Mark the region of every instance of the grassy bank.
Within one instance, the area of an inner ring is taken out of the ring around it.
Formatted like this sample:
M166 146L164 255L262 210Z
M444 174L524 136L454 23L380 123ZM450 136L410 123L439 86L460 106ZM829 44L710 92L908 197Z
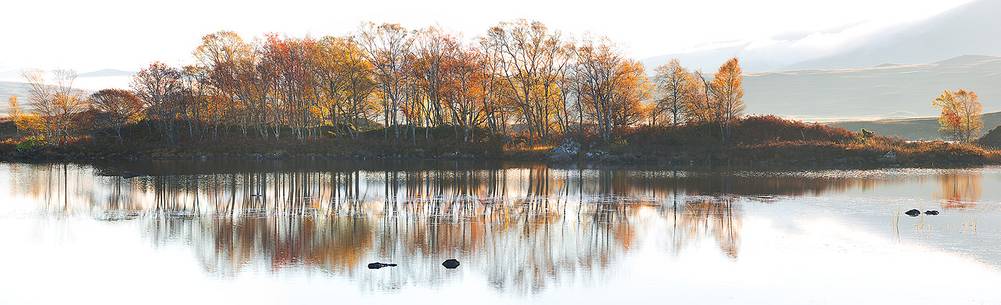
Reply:
M911 142L901 139L876 135L864 137L859 133L836 127L785 120L772 116L758 116L743 119L733 125L724 145L720 130L711 126L688 126L676 128L640 128L627 135L624 143L608 146L609 155L643 159L672 160L680 163L721 164L744 167L876 167L899 166L932 167L969 166L999 163L998 153L972 144L961 144L938 141Z
M484 130L473 131L471 136L466 136L452 128L420 129L404 129L398 138L395 130L373 130L350 137L326 136L304 141L289 137L282 141L266 140L241 134L228 134L213 140L179 139L173 144L160 141L157 136L138 133L139 128L124 131L131 136L123 140L108 136L95 135L77 138L60 146L27 139L8 139L0 143L0 158L9 161L65 161L88 162L123 160L328 159L405 160L496 160L541 161L570 163L581 161L608 164L655 164L667 166L801 168L827 167L832 168L893 167L901 166L934 167L969 166L1000 163L999 153L970 144L957 144L938 141L928 142L911 142L877 135L866 137L845 129L786 120L771 116L747 117L735 123L727 130L715 125L688 125L676 127L642 127L619 130L615 140L599 140L594 135L570 136L547 143L529 145L527 141L514 137L492 135Z

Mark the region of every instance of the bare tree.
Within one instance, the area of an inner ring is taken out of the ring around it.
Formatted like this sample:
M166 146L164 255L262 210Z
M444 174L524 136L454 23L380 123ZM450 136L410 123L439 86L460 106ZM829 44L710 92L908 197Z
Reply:
M619 76L619 69L624 60L618 53L613 51L606 39L596 42L586 38L577 51L577 60L582 90L582 94L587 102L587 108L597 127L600 136L606 141L610 140L612 135L614 102L613 97Z
M526 20L520 20L510 23L502 23L490 29L483 43L494 54L493 59L497 61L500 76L508 87L506 91L511 94L510 98L516 105L529 132L530 142L537 138L545 141L554 125L555 115L558 109L559 93L557 85L569 61L572 49L563 41L559 32L551 32L542 22L530 22Z
M164 139L171 143L176 143L176 134L175 125L179 112L183 110L179 107L183 95L182 72L161 62L155 62L134 75L131 85L132 89L135 93L145 104L146 116L151 122L157 124Z
M656 118L664 111L670 112L671 118L671 125L676 127L684 116L684 109L683 102L685 89L690 78L687 71L682 67L677 59L672 59L667 63L656 68L656 74L654 79L656 84L656 106L652 115L654 119L654 125L656 125Z
M388 128L394 128L396 140L400 137L398 117L405 93L405 81L406 67L414 40L414 35L398 24L388 24L376 25L368 22L362 29L358 39L370 62L374 68L376 81L382 98L383 118L387 131L386 135L388 139Z
M29 99L34 110L40 117L45 127L46 138L59 137L61 143L65 143L76 125L74 116L86 109L87 104L80 91L72 88L77 75L73 70L56 70L51 72L51 83L47 82L42 71L26 71L22 74L29 86Z

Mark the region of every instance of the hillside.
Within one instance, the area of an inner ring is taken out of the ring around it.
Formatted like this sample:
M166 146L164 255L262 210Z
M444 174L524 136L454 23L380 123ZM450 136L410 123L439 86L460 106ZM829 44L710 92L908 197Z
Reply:
M828 125L839 127L854 131L857 131L863 128L875 132L880 135L898 137L910 140L934 140L943 138L939 131L939 124L936 117L927 117L925 118L888 119L865 121L850 121L829 123ZM983 116L985 132L1001 125L1001 112L996 112L992 113L988 113Z
M1001 149L1001 125L992 129L985 135L980 139L978 140L978 144L983 145L981 146L997 149Z
M928 63L962 55L976 54L1001 56L1001 40L986 37L1001 37L1001 18L996 17L1001 10L1001 1L991 0L979 0L955 8L932 18L898 28L889 30L870 38L864 43L854 48L843 50L835 54L794 64L788 69L823 69L857 67L865 67L887 63L908 64Z
M1001 85L1001 57L981 56L962 56L930 64L900 65L882 65L870 68L753 73L746 75L744 80L746 112L754 114L772 114L809 120L820 119L848 119L922 117L930 117L938 114L930 102L944 90L963 88L977 91L986 112L1001 111Z
M868 33L865 24L849 24L815 32L787 34L760 40L722 42L695 48L689 51L650 57L642 61L649 71L673 58L678 58L686 67L710 71L727 59L735 56L740 58L745 71L754 72L786 71L791 70L860 68L888 64L921 64L934 62L958 56L974 54L1001 56L1001 40L984 38L1001 36L1001 18L996 18L997 12L1001 12L1001 0L979 0L959 6L937 15L925 19L878 29ZM828 42L835 44L815 45L819 37Z
M74 88L83 90L85 92L93 92L101 89L110 88L128 88L133 72L110 69L105 69L90 72L80 73L74 83ZM8 100L10 96L17 96L22 107L27 108L29 106L26 98L30 87L24 83L19 71L5 71L0 73L0 116L7 114L8 110Z

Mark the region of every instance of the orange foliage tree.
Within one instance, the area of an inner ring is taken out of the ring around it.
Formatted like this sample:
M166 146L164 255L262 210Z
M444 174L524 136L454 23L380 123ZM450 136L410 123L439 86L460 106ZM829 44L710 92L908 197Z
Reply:
M957 141L968 142L974 141L979 135L983 127L982 116L983 108L976 93L963 89L953 91L945 91L933 101L933 105L941 109L941 113L938 120L940 125L940 131L949 135Z

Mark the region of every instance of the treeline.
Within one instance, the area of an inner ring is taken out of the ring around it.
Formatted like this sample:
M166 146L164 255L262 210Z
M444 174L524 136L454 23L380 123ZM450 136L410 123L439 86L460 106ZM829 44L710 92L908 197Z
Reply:
M412 31L396 24L368 24L352 35L298 38L272 34L248 42L234 32L218 32L204 36L201 43L193 52L192 64L177 68L157 61L135 74L129 89L105 89L88 96L72 88L73 72L58 71L50 81L38 72L24 73L32 88L28 97L32 112L21 112L16 99L11 100L11 114L21 131L51 143L62 143L100 129L122 140L124 126L139 127L169 143L190 139L210 140L235 135L266 141L314 141L326 137L357 137L360 132L381 129L386 140L397 142L433 137L428 129L447 128L464 142L486 134L514 136L530 144L555 142L562 138L592 136L603 141L612 141L621 130L640 125L674 125L696 123L718 128L724 142L731 123L738 119L743 109L740 67L736 58L726 62L712 76L686 70L675 60L656 69L656 76L650 80L640 63L623 55L609 39L586 36L577 41L538 22L520 21L498 23L477 39L469 40L435 27Z

